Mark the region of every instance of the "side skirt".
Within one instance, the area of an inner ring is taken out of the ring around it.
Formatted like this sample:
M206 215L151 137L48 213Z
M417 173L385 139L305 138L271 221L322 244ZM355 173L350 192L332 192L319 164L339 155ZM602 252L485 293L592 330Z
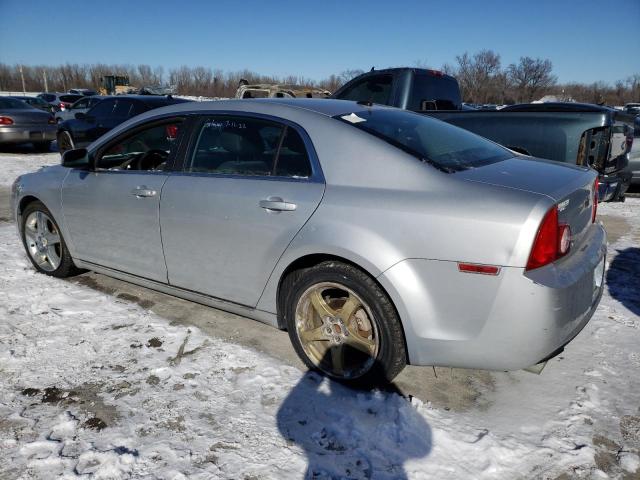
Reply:
M224 311L259 321L277 328L278 324L276 314L219 299L214 297L173 286L120 271L85 261L74 259L74 262L78 268L86 269L153 290L215 308Z

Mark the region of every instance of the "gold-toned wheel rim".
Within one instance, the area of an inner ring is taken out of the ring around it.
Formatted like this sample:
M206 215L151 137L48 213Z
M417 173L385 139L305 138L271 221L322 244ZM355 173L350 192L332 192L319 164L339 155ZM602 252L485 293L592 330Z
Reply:
M295 316L296 333L306 355L316 367L331 376L339 378L356 378L362 376L372 368L378 353L380 343L377 323L368 305L352 290L345 286L334 282L322 282L309 287L301 296L296 307Z

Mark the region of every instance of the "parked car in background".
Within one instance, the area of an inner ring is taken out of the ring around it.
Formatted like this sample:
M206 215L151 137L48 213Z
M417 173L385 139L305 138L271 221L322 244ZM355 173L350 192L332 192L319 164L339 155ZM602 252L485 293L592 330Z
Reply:
M633 116L607 107L572 103L546 103L507 106L495 111L471 110L461 105L459 85L455 78L438 71L415 68L395 68L368 72L353 79L336 91L331 98L369 102L393 106L429 115L473 132L523 154L575 165L589 165L600 173L600 201L622 201L630 181L628 166L628 153L632 144Z
M15 144L32 143L37 150L42 151L47 151L50 149L51 141L55 139L56 131L55 120L51 114L42 110L35 108L20 100L9 97L0 97L0 145Z
M627 113L633 114L636 115L640 115L640 103L629 103L625 105L623 110Z
M72 119L65 120L58 124L57 138L59 151L63 153L71 149L86 146L116 126L122 123L130 118L153 109L173 104L188 102L188 100L167 96L139 95L120 95L113 97L107 97L96 104L84 113L76 113Z
M76 94L60 93L42 93L37 96L53 106L56 111L60 111L64 110L72 105L76 101L83 97L83 95Z
M13 186L12 205L23 244L36 271L63 278L86 268L288 329L294 349L307 366L343 381L374 384L392 380L407 363L504 370L518 369L543 362L559 353L587 324L602 296L606 245L605 229L596 220L597 173L590 168L523 158L501 146L472 133L424 115L392 108L323 99L259 99L181 104L147 112L112 130L86 149L66 151L62 164L19 177Z
M86 96L78 100L69 107L62 111L56 112L55 115L56 122L59 123L66 120L74 118L77 113L86 113L88 110L101 101L110 97L94 95L96 96Z
M68 93L73 94L77 94L85 96L88 96L97 95L97 92L93 90L89 89L81 88L71 88L73 89L69 89Z
M45 101L41 98L37 97L23 96L12 96L10 97L21 101L33 107L50 113L54 113L55 109L52 105Z

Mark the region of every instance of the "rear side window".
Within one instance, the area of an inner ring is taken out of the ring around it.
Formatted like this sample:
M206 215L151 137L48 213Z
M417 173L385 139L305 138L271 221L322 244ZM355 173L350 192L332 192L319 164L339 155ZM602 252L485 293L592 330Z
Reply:
M342 92L339 96L340 100L365 101L380 104L390 105L390 101L392 82L393 77L390 75L372 75L354 83Z
M55 100L55 95L49 94L41 94L37 96L46 100L44 101L50 102Z
M428 116L402 110L390 109L371 109L338 116L336 118L354 127L371 134L408 153L448 173L483 166L513 157L510 151L494 143L468 131Z
M307 178L311 176L311 168L309 159L305 145L299 133L294 129L290 127L286 127L283 139L276 162L275 173L276 176L300 178Z
M3 97L5 98L0 98L0 109L12 109L10 110L19 109L31 109L31 107L23 101L11 98Z
M196 172L258 176L270 175L272 171L278 144L283 128L275 123L260 120L237 117L220 117L207 119L200 131L189 171Z
M411 95L408 102L407 109L417 111L440 110L456 110L460 108L461 102L460 91L457 82L449 77L431 75L426 74L415 74L413 81Z
M72 103L82 98L82 95L62 95L59 97L60 101L68 103Z
M303 141L298 133L292 128L273 122L250 118L225 116L208 118L200 130L189 168L191 172L254 176L275 176L302 178L310 176L311 172L308 155Z

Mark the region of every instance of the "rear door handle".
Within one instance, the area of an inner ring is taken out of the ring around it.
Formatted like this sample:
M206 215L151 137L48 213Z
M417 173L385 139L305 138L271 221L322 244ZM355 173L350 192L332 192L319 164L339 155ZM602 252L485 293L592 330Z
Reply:
M155 190L149 189L145 186L139 186L141 187L137 187L131 191L131 194L139 198L146 197L151 197L155 196L157 192Z
M284 211L292 211L296 210L297 206L296 204L287 202L279 197L268 197L268 198L259 202L260 207L269 211L277 211L275 212Z

